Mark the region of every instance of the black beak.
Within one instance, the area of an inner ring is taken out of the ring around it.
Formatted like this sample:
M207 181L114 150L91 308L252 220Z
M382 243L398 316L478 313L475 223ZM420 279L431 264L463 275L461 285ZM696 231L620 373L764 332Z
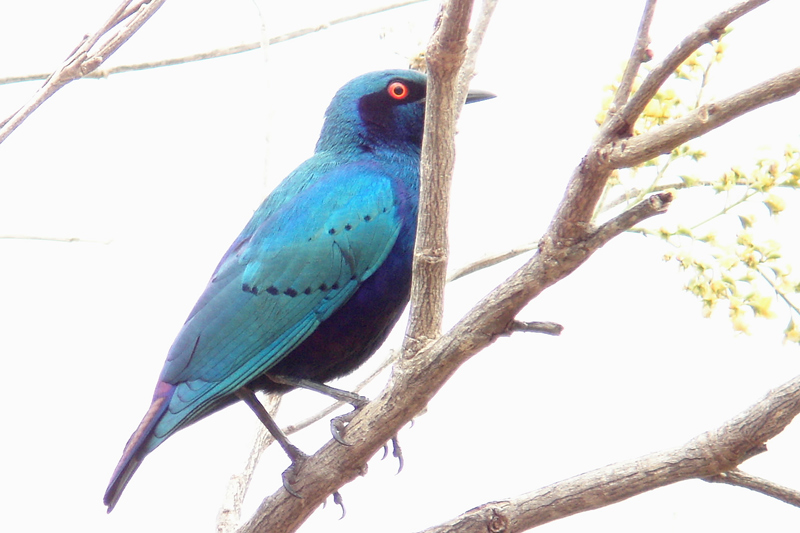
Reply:
M467 95L465 102L467 104L486 100L491 99L496 97L496 95L492 93L486 91L478 90L470 90Z

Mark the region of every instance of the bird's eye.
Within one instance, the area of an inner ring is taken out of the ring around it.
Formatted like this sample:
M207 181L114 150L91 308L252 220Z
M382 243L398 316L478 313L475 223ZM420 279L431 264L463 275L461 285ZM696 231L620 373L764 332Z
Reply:
M403 100L408 97L409 93L409 89L407 85L399 81L394 81L388 85L387 89L388 95L392 98L399 101Z

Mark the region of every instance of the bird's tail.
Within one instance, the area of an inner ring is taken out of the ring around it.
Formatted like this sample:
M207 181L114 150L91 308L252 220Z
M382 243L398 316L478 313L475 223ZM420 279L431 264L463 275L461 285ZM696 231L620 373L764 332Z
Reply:
M143 459L161 441L153 442L153 430L166 411L175 388L173 385L159 381L150 407L137 428L129 439L125 447L121 458L113 474L104 496L104 504L108 506L107 512L109 513L113 510L123 491Z

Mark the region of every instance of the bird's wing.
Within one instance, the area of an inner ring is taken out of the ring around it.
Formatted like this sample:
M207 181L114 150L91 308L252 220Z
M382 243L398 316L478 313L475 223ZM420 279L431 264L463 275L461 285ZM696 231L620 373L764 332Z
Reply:
M265 372L315 330L317 326L350 298L361 283L381 265L394 245L400 230L396 196L389 178L369 164L353 164L337 168L284 204L257 227L249 238L230 250L231 257L223 260L169 352L160 380L177 386L167 410L155 429L156 438L163 437L205 413L214 400L230 393Z

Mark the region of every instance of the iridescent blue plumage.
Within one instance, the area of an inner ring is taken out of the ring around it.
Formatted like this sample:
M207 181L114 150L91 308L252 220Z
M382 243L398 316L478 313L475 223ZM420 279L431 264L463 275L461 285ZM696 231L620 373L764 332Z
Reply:
M416 228L420 154L424 115L425 75L411 71L395 70L365 74L342 87L329 106L315 154L285 179L266 199L220 261L210 281L170 349L149 410L127 444L104 498L110 511L143 458L176 431L238 400L235 392L245 387L254 390L287 390L264 377L267 372L321 383L349 373L366 360L384 340L408 301L412 255Z

